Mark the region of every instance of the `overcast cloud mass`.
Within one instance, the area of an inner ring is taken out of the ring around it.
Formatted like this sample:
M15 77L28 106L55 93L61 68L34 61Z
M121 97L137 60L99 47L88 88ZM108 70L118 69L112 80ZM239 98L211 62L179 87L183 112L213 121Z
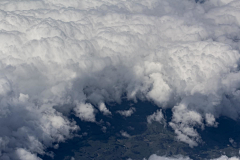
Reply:
M95 115L100 114L111 117L112 113L106 107L105 103L116 102L120 103L122 96L127 96L128 100L142 100L151 101L161 108L172 108L173 118L169 124L174 130L178 140L188 143L192 147L196 146L201 142L201 138L195 129L197 127L202 129L206 126L218 127L216 120L219 116L227 116L233 119L237 119L240 111L240 74L239 69L240 47L240 0L208 0L204 3L197 3L193 0L71 0L67 1L63 0L0 0L0 146L0 160L40 160L37 154L42 155L46 154L45 149L72 137L75 131L81 130L74 121L66 117L71 111L83 121L96 122ZM147 119L150 123L154 121L165 122L161 109ZM131 116L137 108L133 108L128 111L118 111L122 116ZM148 160L163 160L154 154ZM218 160L227 160L227 157L222 157ZM230 160L238 159L234 157Z

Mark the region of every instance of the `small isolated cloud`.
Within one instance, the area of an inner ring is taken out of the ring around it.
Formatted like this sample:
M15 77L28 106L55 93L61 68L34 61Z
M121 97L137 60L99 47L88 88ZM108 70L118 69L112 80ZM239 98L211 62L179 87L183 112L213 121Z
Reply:
M131 136L125 131L120 131L120 132L122 136L127 138L131 138Z
M106 133L107 127L104 126L101 128L102 132Z
M206 113L205 118L207 127L208 126L212 126L217 127L218 124L215 119L214 115L210 114L211 113Z
M107 109L105 104L104 103L100 103L98 107L101 112L105 115L112 115L112 113Z
M134 107L132 107L128 110L124 110L118 111L116 112L123 116L128 117L132 115L136 110Z
M164 118L164 116L161 109L159 110L158 110L151 115L150 115L147 117L147 121L148 123L152 123L154 121L165 124L166 122Z
M79 117L81 120L86 121L93 122L97 121L95 119L95 113L94 113L95 111L93 106L89 103L81 103L79 104L78 104L76 108L74 108L75 113L77 117Z
M59 148L59 144L55 144L53 147L54 149L58 149Z
M229 141L233 147L237 147L237 143L233 140L235 139L229 138Z
M196 126L203 126L203 120L201 114L198 113L198 112L187 109L187 108L184 104L180 104L180 105L174 107L173 110L173 117L171 122L169 122L169 124L174 130L177 135L177 139L183 142L188 143L190 147L192 147L197 146L199 141L200 141L200 137L196 130L193 128Z

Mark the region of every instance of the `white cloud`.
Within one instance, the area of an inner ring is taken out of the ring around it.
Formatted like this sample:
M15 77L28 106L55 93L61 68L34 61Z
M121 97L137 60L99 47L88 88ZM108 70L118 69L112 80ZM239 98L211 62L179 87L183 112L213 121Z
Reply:
M72 132L79 128L64 116L74 110L77 116L84 121L96 122L94 106L98 107L103 114L110 115L110 111L102 105L113 102L121 103L121 97L125 94L130 101L139 99L151 101L161 107L173 107L173 118L170 124L177 134L178 139L195 146L201 139L195 129L197 127L216 126L216 119L221 115L237 119L239 112L240 94L238 90L240 82L240 72L238 71L240 43L240 19L239 0L211 0L201 4L194 1L170 0L141 0L137 1L105 0L63 1L42 0L36 1L16 1L2 0L0 4L0 122L1 129L0 134L0 159L17 159L15 152L18 148L22 148L30 155L45 154L44 150L57 142L61 142L72 136ZM136 109L131 109L127 111L118 112L129 117Z
M123 116L128 117L132 115L136 110L134 107L132 107L128 110L124 110L118 111L116 112Z
M157 111L153 113L153 114L148 116L147 118L147 122L150 123L154 122L152 121L157 121L157 122L165 124L166 123L164 117L163 112L162 114L162 110L157 110Z
M184 104L180 104L180 105L174 107L173 110L173 117L171 122L169 122L169 125L174 129L176 134L177 134L177 139L184 142L189 144L190 147L193 147L198 145L197 141L198 142L201 141L200 138L199 134L197 132L193 127L197 126L198 127L203 127L202 116L198 112L189 110Z
M94 108L91 104L87 103L86 104L80 103L80 105L79 103L75 109L74 107L75 113L76 111L76 116L80 118L81 120L86 121L94 122L96 121L95 118Z
M20 159L21 160L41 160L41 159L37 157L37 156L33 154L28 151L24 150L26 149L20 148L16 150L16 153Z
M131 137L128 133L124 131L120 131L120 132L122 136L127 138L131 138Z
M168 85L163 79L162 75L158 73L154 73L149 75L153 82L153 86L151 90L151 91L148 92L148 94L149 98L155 101L155 103L159 104L159 105L163 104L169 100L171 92L171 88Z
M100 103L98 107L101 112L105 115L112 115L112 113L107 109L105 104L104 103Z
M209 126L213 126L217 127L218 123L216 122L215 118L212 114L206 113L205 117L206 121L206 125Z

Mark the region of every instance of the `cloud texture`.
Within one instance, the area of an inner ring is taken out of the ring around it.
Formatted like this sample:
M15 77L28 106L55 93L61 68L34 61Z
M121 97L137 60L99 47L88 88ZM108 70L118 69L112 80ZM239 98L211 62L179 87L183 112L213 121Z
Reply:
M72 133L80 128L72 121L63 116L73 111L75 115L84 121L96 122L97 107L104 115L112 115L104 103L121 102L122 95L126 95L129 100L146 100L151 101L163 108L171 107L173 111L173 118L169 125L175 130L178 139L187 143L191 146L196 146L201 140L194 127L217 126L216 118L222 115L236 119L239 113L240 85L239 61L240 31L240 0L209 0L201 4L191 0L132 0L128 1L120 0L81 0L60 1L46 0L31 1L29 0L19 1L1 0L0 5L0 147L0 159L4 160L25 158L38 160L37 154L46 154L44 150L48 147L72 137ZM161 112L151 119L158 120L156 116Z
M154 154L150 156L148 160L191 160L191 159L187 157L177 156L172 158L170 157L164 157L158 156ZM221 157L214 159L210 159L213 160L239 160L239 158L237 157L232 157L230 158L226 156L221 156Z

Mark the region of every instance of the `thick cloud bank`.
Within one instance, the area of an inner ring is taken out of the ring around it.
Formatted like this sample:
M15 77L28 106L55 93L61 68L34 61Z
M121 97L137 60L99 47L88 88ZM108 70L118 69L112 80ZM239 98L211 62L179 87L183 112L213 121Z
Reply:
M203 129L207 126L217 127L218 123L214 120L221 115L237 119L240 109L239 105L240 95L239 49L240 43L240 0L209 0L204 3L197 3L193 0L90 0L72 0L68 1L40 0L35 1L25 0L21 1L9 0L1 0L0 5L0 143L0 159L5 160L14 159L39 159L36 154L48 154L44 150L73 136L74 131L80 130L75 123L65 117L71 111L83 121L96 122L95 115L100 113L111 117L111 113L104 104L111 102L121 102L121 97L126 95L129 100L145 100L152 101L161 108L172 107L173 117L169 125L174 129L178 139L187 143L192 147L198 145L201 139L194 127L199 127ZM151 121L160 121L162 115L158 112L148 119ZM118 113L128 116L127 111Z

